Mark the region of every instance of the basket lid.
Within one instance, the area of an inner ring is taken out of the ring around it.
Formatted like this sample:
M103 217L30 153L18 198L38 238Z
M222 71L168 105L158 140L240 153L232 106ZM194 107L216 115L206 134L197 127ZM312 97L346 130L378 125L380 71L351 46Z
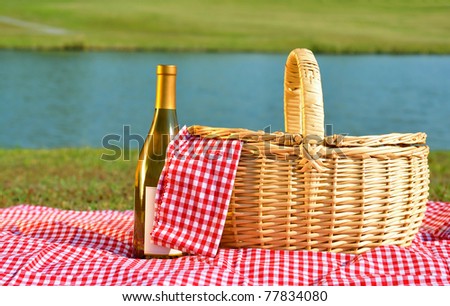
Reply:
M339 134L328 136L325 137L325 144L328 146L341 147L375 147L382 146L405 145L425 145L427 135L421 131L417 133L394 133L377 135L359 136L350 136Z

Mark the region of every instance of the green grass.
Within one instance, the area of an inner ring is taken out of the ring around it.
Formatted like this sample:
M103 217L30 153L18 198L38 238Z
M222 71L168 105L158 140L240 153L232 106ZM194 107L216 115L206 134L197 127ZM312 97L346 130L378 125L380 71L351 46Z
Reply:
M425 1L421 0L323 0L319 1L291 0L230 0L226 1L200 0L154 0L150 1L96 0L69 1L65 0L10 0L0 2L0 15L68 30L67 35L49 35L32 29L0 23L0 48L53 49L100 49L145 50L210 51L234 51L287 52L296 47L310 48L316 53L427 53L450 54L450 4L448 0Z
M0 179L0 207L7 207L23 203L55 207L64 209L85 210L109 209L122 210L132 209L134 201L134 173L137 157L137 151L132 151L130 160L105 161L101 159L102 154L110 154L106 150L85 148L81 149L68 149L39 150L31 149L0 149L0 168L2 169ZM431 152L429 162L431 172L430 199L450 202L450 152Z
M54 207L65 209L86 210L109 209L124 210L133 208L134 169L137 158L137 152L131 152L130 160L107 161L100 159L103 153L108 154L107 150L84 148L72 148L70 149L55 149L51 150L43 149L0 149L0 168L2 169L0 179L0 207L7 207L20 203L24 203Z
M431 152L429 158L430 178L431 182L430 187L430 198L436 200L440 200L450 202L450 152L446 151L439 151L435 152Z

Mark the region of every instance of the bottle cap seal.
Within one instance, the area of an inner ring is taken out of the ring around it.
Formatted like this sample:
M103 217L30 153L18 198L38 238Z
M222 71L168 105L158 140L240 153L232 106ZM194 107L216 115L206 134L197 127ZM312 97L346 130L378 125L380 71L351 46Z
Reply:
M157 68L157 75L176 75L177 71L177 67L174 65L158 65Z

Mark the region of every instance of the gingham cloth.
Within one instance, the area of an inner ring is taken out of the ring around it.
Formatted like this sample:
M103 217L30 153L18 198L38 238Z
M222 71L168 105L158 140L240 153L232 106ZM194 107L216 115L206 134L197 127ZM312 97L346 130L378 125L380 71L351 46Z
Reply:
M418 235L410 247L387 246L376 248L359 255L303 251L283 251L252 249L220 249L215 257L197 255L171 259L159 259L143 260L131 258L133 211L68 211L40 206L22 205L0 209L0 285L252 285L256 286L265 285L361 285L373 286L388 285L450 285L450 203L429 202L424 222Z
M242 143L238 140L223 140L202 138L190 135L184 126L167 148L166 163L160 177L156 199L155 219L152 233L145 233L152 236L155 244L179 250L189 254L215 256L218 250L226 218L239 159L242 147Z

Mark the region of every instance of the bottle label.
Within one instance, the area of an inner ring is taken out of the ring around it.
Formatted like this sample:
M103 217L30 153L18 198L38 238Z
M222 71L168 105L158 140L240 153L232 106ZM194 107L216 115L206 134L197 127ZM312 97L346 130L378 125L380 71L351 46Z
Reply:
M166 247L160 246L154 244L150 234L153 228L153 224L155 216L155 199L157 188L155 187L148 187L147 185L145 193L145 210L144 233L144 254L149 256L154 255L176 255L182 252L180 252Z

